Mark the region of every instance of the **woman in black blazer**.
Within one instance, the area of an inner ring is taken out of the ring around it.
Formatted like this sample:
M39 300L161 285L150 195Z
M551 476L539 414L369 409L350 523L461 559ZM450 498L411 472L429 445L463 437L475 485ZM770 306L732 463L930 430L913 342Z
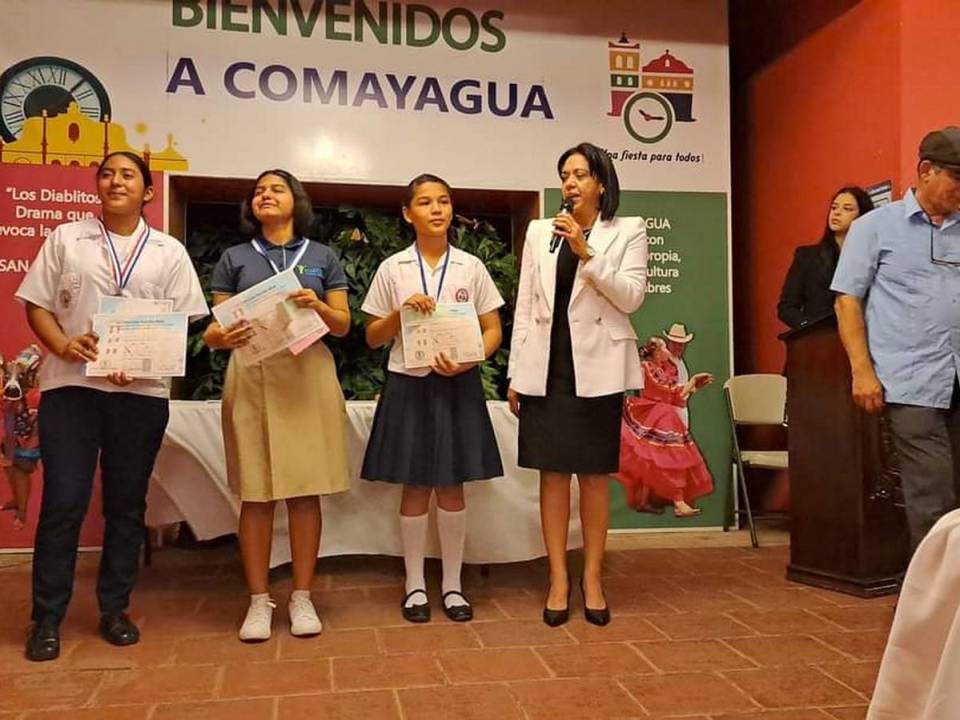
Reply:
M866 191L857 186L846 186L837 191L833 197L824 231L819 243L796 248L793 260L783 285L777 310L779 319L794 330L833 312L834 296L829 289L843 242L853 220L873 209L873 203Z

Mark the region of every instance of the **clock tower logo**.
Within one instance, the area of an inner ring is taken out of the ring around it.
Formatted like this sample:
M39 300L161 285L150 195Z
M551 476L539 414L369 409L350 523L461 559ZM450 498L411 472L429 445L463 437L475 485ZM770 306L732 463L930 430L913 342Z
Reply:
M9 163L78 166L96 166L109 152L126 151L140 154L152 169L182 171L189 169L187 159L177 151L172 136L168 134L166 147L158 152L152 152L147 142L138 149L128 143L126 128L113 121L111 100L103 84L90 70L72 60L50 56L43 56L21 60L0 74L0 163ZM136 132L146 132L147 124L139 121L136 125Z

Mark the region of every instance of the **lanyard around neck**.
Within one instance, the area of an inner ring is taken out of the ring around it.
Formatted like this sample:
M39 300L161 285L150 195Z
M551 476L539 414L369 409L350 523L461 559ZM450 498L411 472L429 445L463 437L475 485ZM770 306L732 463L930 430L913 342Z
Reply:
M125 261L121 263L117 250L114 244L110 233L106 228L102 220L98 219L98 223L103 237L108 249L111 265L112 274L119 294L125 288L148 242L150 234L150 226L141 220L138 225L142 223L143 227L139 236L135 241Z
M286 264L286 253L285 246L280 246L283 250L282 268L278 268L272 259L267 254L266 250L260 243L256 237L251 242L256 252L264 258L273 270L275 274L279 274L291 267L296 267L304 255L309 243L309 239L304 238L303 243L289 266Z
M437 289L436 298L437 302L441 302L441 295L447 269L451 252L451 247L448 242L440 279ZM415 243L414 245L418 261L423 291L424 295L429 296L429 293L423 259L419 250L419 246Z

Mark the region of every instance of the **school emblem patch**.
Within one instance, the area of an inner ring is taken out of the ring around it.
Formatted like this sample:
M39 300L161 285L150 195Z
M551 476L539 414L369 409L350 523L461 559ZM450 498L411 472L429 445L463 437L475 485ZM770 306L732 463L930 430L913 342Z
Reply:
M469 291L465 288L461 288L456 291L455 298L457 302L463 303L469 301Z

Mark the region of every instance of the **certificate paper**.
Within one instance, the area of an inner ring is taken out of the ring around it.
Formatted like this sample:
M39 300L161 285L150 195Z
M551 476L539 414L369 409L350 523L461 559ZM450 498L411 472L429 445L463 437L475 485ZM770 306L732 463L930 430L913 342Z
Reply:
M96 314L93 318L93 330L98 336L98 360L86 363L86 376L91 377L102 377L115 372L122 372L133 378L181 377L185 375L186 363L187 317L185 313L161 313L150 315L110 314Z
M112 296L101 296L98 306L98 314L150 315L173 312L173 299L165 299L132 298Z
M401 326L405 366L410 369L432 366L437 355L442 351L453 361L459 363L483 361L485 357L481 331L475 307L472 303L439 303L432 314L426 315L408 307L401 309Z
M253 329L253 336L247 345L234 351L244 365L254 364L288 348L295 354L303 350L307 341L314 342L328 332L329 328L314 310L306 308L299 308L287 298L290 293L303 288L291 269L273 276L215 306L212 311L216 319L224 328L242 319L248 320Z

